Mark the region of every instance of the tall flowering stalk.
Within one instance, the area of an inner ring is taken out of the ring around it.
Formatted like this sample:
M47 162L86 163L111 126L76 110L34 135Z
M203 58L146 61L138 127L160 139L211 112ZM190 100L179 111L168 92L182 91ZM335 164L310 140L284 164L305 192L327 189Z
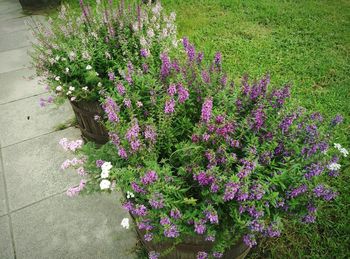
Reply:
M95 191L106 178L100 178L100 170L95 161L106 158L116 166L109 172L108 181L113 182L126 194L122 206L134 216L138 228L145 234L144 239L151 243L163 240L178 242L184 241L188 236L197 237L208 242L208 250L198 252L197 258L220 258L230 246L240 239L249 247L256 245L260 237L279 237L283 229L283 222L292 217L306 224L317 221L317 207L336 198L338 194L332 183L339 173L349 152L340 143L333 144L331 134L342 119L339 115L329 123L319 114L289 104L291 86L271 87L269 74L256 81L249 80L245 75L240 86L235 86L223 69L222 57L219 52L208 62L185 37L180 55L174 57L168 52L162 52L159 64L153 64L148 73L131 73L132 84L125 78L115 78L113 83L117 86L117 90L101 99L105 107L109 107L111 100L118 105L118 122L106 111L106 126L110 132L112 142L97 150L87 146L84 153L89 158L86 164L90 176L85 189ZM152 251L149 258L157 258L162 251ZM129 105L124 105L126 98Z

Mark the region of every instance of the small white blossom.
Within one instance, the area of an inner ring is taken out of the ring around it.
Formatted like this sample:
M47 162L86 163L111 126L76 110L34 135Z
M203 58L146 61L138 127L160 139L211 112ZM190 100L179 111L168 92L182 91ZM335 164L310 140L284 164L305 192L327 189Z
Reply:
M332 163L327 166L328 168L329 169L333 171L339 170L341 167L341 165L336 163Z
M101 167L102 171L108 171L113 167L111 163L112 162L104 162Z
M343 148L341 148L340 150L339 148L340 154L341 152L343 156L346 157L347 157L349 153L347 149Z
M60 76L56 76L55 79L57 81L61 80L60 79Z
M67 91L66 95L71 95L73 93L71 91Z
M66 61L67 59L63 57L61 59L62 61Z
M96 85L99 87L103 86L102 85L102 83L100 82Z
M101 174L101 178L104 179L109 177L109 171L105 170L102 170Z
M127 199L134 198L135 197L134 193L133 193L129 191L127 191Z
M129 218L123 218L123 220L121 222L121 226L126 229L129 229L129 225L130 227L129 222Z
M141 101L137 101L136 105L138 106L136 107L140 107L139 108L143 106L143 103Z
M142 36L140 39L140 45L144 47L147 46L147 42L145 38Z
M100 189L102 190L109 189L111 185L111 182L109 180L103 179L100 183Z
M87 65L86 68L86 70L91 70L92 68L92 66L91 65Z
M342 147L341 144L337 143L334 143L334 147L338 149L339 151Z
M56 91L60 92L60 90L61 92L63 88L62 87L62 86L57 86L56 89Z
M70 91L74 91L75 89L75 87L71 86L69 88Z
M67 72L68 74L70 70L67 66L65 69L66 74Z
M56 61L59 61L60 57L57 55L55 58Z
M149 38L153 38L155 35L155 34L152 28L151 28L147 31L147 35Z
M88 87L86 86L82 88L84 91L88 91Z
M71 101L75 101L76 100L76 96L75 98L74 96L70 98Z

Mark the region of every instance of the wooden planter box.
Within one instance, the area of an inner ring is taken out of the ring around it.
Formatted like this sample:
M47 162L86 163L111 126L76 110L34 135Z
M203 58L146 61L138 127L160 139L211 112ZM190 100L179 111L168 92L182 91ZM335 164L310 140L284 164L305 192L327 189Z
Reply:
M102 120L104 113L100 105L97 101L95 102L80 101L78 102L70 101L71 105L76 116L79 127L82 133L82 137L86 140L92 141L98 144L105 144L109 140L107 131L103 125L94 119L97 114Z

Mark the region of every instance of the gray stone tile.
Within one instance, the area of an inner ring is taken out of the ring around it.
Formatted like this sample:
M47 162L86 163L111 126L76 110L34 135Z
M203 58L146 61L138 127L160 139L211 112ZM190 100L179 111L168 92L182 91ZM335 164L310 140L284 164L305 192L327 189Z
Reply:
M72 154L66 152L60 147L58 143L61 138L66 137L69 139L78 139L80 136L80 131L74 128L70 128L65 130L52 133L2 149L3 154L4 170L6 180L10 211L18 209L35 202L39 201L52 195L64 192L68 188L79 184L81 177L73 170L64 171L60 169L62 162L68 158L72 158Z
M9 219L8 216L7 216L0 217L0 258L5 259L10 259L14 258L13 248L11 238L9 223Z
M5 33L1 35L0 36L0 52L26 47L31 45L32 40L33 42L33 37L31 33L28 31L17 31L19 32L15 32Z
M34 71L30 69L22 69L14 71L0 74L0 104L2 104L24 98L29 97L40 94L43 94L45 91L42 86L39 85L38 79L34 75Z
M52 105L43 108L39 107L39 98L47 98L47 94L44 95L32 97L5 104L0 104L0 140L3 147L31 138L39 136L46 133L52 132L57 125L66 121L74 116L70 104L66 103L60 106Z
M0 22L0 35L4 33L14 32L19 31L26 30L28 29L28 25L27 27L26 22L30 21L30 17L24 17L22 18L8 19L8 20Z
M30 66L30 62L31 60L28 54L28 47L23 47L25 48L22 48L0 52L0 61L1 59L0 66L0 73L3 73L12 71L25 68Z
M136 257L132 252L136 242L135 234L131 226L129 230L123 229L120 225L121 220L128 215L120 207L117 197L110 195L95 195L72 198L68 198L64 194L43 201L34 205L18 211L12 214L12 221L16 251L16 255L18 259L34 259L38 258L63 259L79 258L90 259L107 259L118 258L127 259Z

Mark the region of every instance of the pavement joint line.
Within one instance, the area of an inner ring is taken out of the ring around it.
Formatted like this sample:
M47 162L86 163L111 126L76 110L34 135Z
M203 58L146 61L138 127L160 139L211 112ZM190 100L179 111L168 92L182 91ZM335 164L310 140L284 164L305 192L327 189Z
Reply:
M2 147L0 142L0 160L2 172L2 176L4 183L5 198L6 208L8 215L9 219L9 223L10 233L13 251L14 259L16 259L17 258L16 253L16 248L14 238L13 228L12 223L11 213L8 212L10 212L9 201L7 185L5 174L4 162L2 152Z
M22 67L24 68L20 68L5 72L0 72L0 75L8 73L15 72L21 70L29 69L29 70L34 67Z
M0 52L1 55L2 53L11 51L18 50L26 48L29 50L28 46L22 46L24 47L16 48L11 50L7 50L1 51ZM8 72L12 72L20 69L14 69L16 70L6 71ZM19 68L22 69L24 68Z
M11 211L8 214L10 215L27 208L35 205L41 202L55 197L63 194L66 193L66 189L65 191L62 191L58 193L53 194L47 197L43 198L39 200L26 205Z
M3 145L2 149L7 149L5 148L11 147L15 145L21 144L25 142L33 140L41 137L44 136L57 132L62 131L60 130L54 130L46 133L44 133L40 135L28 138L29 139L22 140L18 142L4 146ZM63 130L73 127L74 126L70 126L64 129Z
M3 52L14 50L18 49L20 48L9 48L11 49L7 49L0 52L0 53ZM32 45L30 42L28 45L22 46L24 47L28 47L32 46ZM22 48L22 47L21 46L21 48Z
M2 105L4 105L16 102L16 101L20 101L34 97L43 95L47 93L48 92L43 92L41 93L35 94L30 96L24 97L14 100L2 103L0 103L0 107Z
M5 213L7 214L0 215L0 219L1 218L5 217L9 215L9 213Z

